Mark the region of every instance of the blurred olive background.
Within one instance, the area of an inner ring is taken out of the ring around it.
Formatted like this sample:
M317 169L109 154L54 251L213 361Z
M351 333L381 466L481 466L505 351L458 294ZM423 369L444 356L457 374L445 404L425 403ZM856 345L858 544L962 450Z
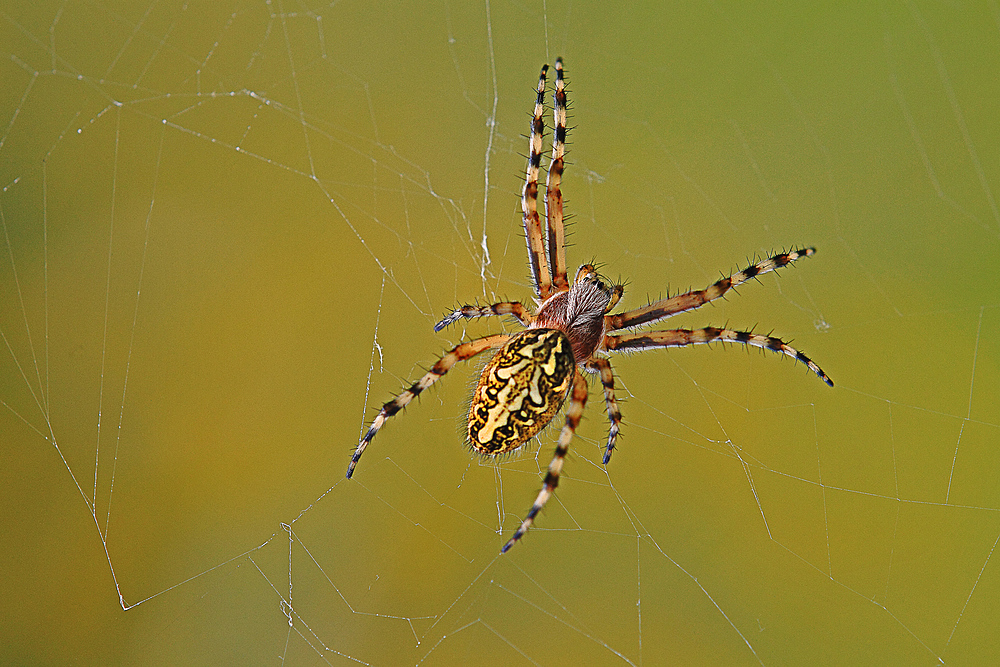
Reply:
M1000 212L1000 14L995 3L771 4L644 4L614 9L599 3L542 3L70 2L0 3L0 334L0 405L3 608L0 661L6 664L933 664L986 665L999 654L1000 412ZM529 114L538 68L559 55L567 62L573 128L564 191L572 217L570 265L596 259L610 278L627 280L626 309L677 289L698 288L772 250L815 244L818 254L721 302L671 320L670 326L726 325L779 335L810 354L838 384L833 390L787 359L721 346L613 358L626 420L619 450L606 470L599 464L607 427L598 384L554 499L526 539L502 558L497 552L534 499L557 432L551 428L524 454L495 464L469 455L459 433L476 364L460 366L381 432L348 482L343 475L358 438L380 404L458 341L514 326L492 318L433 333L432 325L456 303L531 298L518 207Z

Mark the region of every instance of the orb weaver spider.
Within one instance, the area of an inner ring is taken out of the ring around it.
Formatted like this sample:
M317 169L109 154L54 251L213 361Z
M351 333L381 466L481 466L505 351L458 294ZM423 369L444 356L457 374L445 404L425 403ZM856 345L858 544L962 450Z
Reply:
M420 379L382 407L358 445L346 472L349 479L362 455L383 424L444 375L459 361L466 361L487 350L498 350L482 371L468 414L467 443L484 456L502 455L519 449L551 422L568 397L564 423L542 487L525 518L501 551L506 552L524 535L557 487L564 460L588 398L588 386L582 370L600 376L610 427L602 464L609 463L623 419L615 397L613 372L609 361L597 352L635 351L727 341L779 352L801 362L831 387L832 380L806 355L774 337L716 327L613 333L663 320L675 314L699 308L746 281L815 253L814 247L778 254L756 263L703 289L678 294L623 313L609 314L623 296L623 285L608 286L590 263L579 268L571 285L567 278L561 178L564 170L567 108L562 58L555 61L554 137L546 184L545 207L547 230L543 233L537 202L543 143L543 120L547 65L541 69L531 125L527 170L521 201L531 276L538 307L532 312L520 302L501 302L486 306L464 305L446 316L433 328L438 332L459 320L495 315L512 315L526 328L519 333L490 335L465 342L449 351Z

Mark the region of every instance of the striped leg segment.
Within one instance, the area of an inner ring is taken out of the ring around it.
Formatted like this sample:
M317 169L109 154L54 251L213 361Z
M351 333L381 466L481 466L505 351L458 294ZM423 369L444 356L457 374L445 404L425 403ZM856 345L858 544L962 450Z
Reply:
M614 378L610 363L605 358L594 358L587 364L587 368L596 371L599 375L603 387L606 406L610 427L606 449L602 463L607 465L615 448L617 438L622 420L622 416L615 397L614 388Z
M607 330L616 330L628 327L632 327L664 319L678 313L695 309L726 294L729 290L755 277L781 268L802 257L810 256L815 253L815 248L806 248L776 255L755 264L729 277L721 279L704 290L691 291L651 303L644 307L618 314L606 316Z
M833 382L822 370L819 366L803 353L791 347L778 338L721 328L707 327L700 329L676 329L664 331L653 331L621 335L606 335L604 341L606 348L610 350L643 350L670 347L677 347L710 343L716 341L725 341L744 344L784 354L804 364L832 388Z
M448 314L434 326L434 331L439 332L457 321L461 319L470 319L494 315L512 315L518 319L520 323L526 327L530 325L534 319L531 313L519 302L501 302L492 305L482 306L465 305Z
M500 347L512 337L506 334L499 334L481 338L458 345L446 354L419 380L392 400L385 403L360 441L348 467L346 477L351 478L355 468L366 448L386 421L408 405L412 400L442 377L457 363L471 358L488 349Z
M563 212L563 200L561 190L561 180L565 165L564 161L566 133L567 108L562 59L558 58L555 64L556 77L554 99L554 135L551 160L547 176L546 189L546 211L549 260L553 276L553 283L556 291L568 288L565 252L565 232Z
M523 222L532 277L537 296L545 300L551 293L551 277L546 258L542 227L538 211L538 179L541 161L544 124L544 99L547 65L541 69L537 90L537 97L531 124L531 131L529 139L529 156L525 182L522 193Z
M504 546L500 552L505 553L526 533L533 523L535 518L556 489L565 457L568 452L570 442L580 421L588 396L588 389L586 380L577 367L575 371L574 382L569 404L566 413L566 422L561 431L554 456L548 467L542 488L523 522L511 538Z

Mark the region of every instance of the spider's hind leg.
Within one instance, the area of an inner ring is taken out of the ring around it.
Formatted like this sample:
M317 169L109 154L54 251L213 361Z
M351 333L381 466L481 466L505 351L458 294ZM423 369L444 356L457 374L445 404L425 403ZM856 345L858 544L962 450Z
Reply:
M501 550L502 554L507 552L528 530L533 524L534 520L554 492L557 486L563 463L569 449L569 445L578 426L588 397L588 389L586 380L577 367L575 374L569 405L566 411L566 422L562 429L553 459L550 463L544 480L543 487L524 520L514 534Z
M636 350L645 350L669 347L678 347L722 341L743 344L783 354L804 364L829 386L833 387L833 382L819 366L803 353L787 344L779 338L723 328L707 327L699 329L676 329L660 331L648 331L629 334L613 335L606 335L604 339L605 348L613 351Z
M506 334L496 334L460 344L447 353L420 379L393 399L384 404L364 436L361 438L347 470L346 477L351 478L358 462L368 445L387 420L404 408L416 397L443 376L457 363L471 358L488 349L500 347L512 337Z

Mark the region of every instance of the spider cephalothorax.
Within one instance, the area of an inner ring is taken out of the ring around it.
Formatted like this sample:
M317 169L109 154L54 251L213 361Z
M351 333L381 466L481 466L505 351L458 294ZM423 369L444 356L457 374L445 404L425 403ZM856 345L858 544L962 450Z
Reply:
M567 279L561 187L566 139L566 98L561 58L557 59L554 101L554 138L546 185L546 229L544 235L537 206L539 174L542 154L544 100L547 66L542 67L531 126L527 173L522 195L523 222L533 285L540 305L531 313L519 302L503 302L485 306L464 306L447 315L434 327L437 332L459 320L494 315L512 315L527 329L515 334L495 334L463 343L448 352L419 380L382 407L356 448L346 475L350 478L360 457L383 424L456 364L489 349L499 349L483 370L474 393L468 419L468 441L472 448L485 455L507 454L524 445L550 423L568 397L565 421L538 497L516 531L501 550L505 552L524 535L557 486L562 466L589 395L584 372L597 373L602 384L610 427L602 463L607 464L613 452L622 419L614 393L614 376L606 354L611 351L631 351L728 341L775 351L799 360L832 387L832 380L807 356L774 337L716 327L615 333L662 320L675 314L697 308L726 294L731 288L815 252L812 247L773 255L707 287L659 300L628 312L609 314L623 296L623 286L607 286L590 264L580 267L571 286Z
M600 279L592 265L584 265L579 269L573 285L566 290L555 293L542 303L535 315L532 327L557 329L563 331L572 342L575 359L589 359L599 347L605 332L605 315L620 299L624 289L620 286L610 288Z

